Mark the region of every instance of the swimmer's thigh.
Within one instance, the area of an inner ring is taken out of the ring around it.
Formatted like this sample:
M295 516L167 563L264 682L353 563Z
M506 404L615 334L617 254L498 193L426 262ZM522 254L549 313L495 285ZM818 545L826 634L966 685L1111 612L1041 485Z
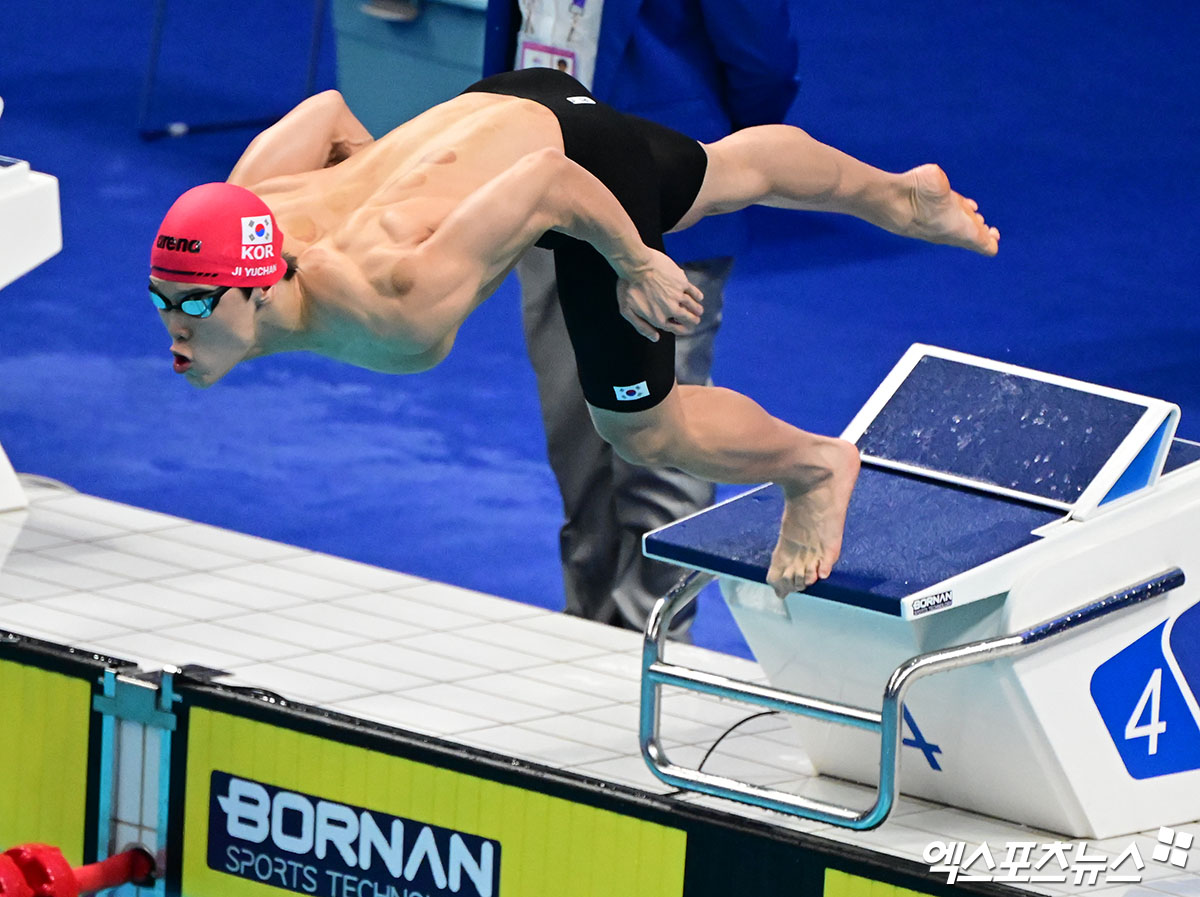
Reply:
M561 306L575 355L577 371L584 396L591 406L624 413L646 410L661 402L670 392L674 384L674 335L661 332L658 342L652 342L639 334L621 315L616 296L617 276L605 259L589 245L572 239L555 247L555 268Z

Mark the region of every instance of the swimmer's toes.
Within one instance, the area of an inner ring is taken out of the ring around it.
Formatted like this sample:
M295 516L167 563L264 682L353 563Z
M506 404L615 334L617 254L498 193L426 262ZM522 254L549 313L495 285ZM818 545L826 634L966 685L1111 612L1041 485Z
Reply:
M774 591L777 597L782 600L792 593L804 589L806 572L804 565L798 558L793 557L785 559L776 556L772 561L768 574L767 581Z
M768 583L773 588L777 598L782 600L793 590L791 577L787 577L781 574L772 574L768 576Z
M817 575L821 578L826 578L829 574L836 563L838 558L839 552L829 552L819 560Z

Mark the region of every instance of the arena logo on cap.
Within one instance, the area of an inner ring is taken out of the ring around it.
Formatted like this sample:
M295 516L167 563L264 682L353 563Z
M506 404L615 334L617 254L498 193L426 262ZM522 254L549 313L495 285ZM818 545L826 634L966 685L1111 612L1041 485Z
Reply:
M272 219L270 215L241 217L242 231L242 259L267 259L273 257L272 246L274 238Z
M163 234L158 236L156 244L157 248L180 252L197 253L201 252L202 242L200 239L193 239L183 236L172 236Z

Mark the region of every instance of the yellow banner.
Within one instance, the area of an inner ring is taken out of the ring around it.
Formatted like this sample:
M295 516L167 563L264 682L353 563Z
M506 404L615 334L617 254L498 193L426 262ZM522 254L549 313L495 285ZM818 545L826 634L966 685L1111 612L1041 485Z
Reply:
M0 659L0 847L0 851L19 844L38 842L58 846L71 863L82 864L86 806L91 689L88 681Z
M282 890L325 897L646 897L682 897L687 834L680 830L552 796L202 708L192 708L189 720L182 893L186 897L266 897Z
M925 893L831 869L825 869L824 897L930 897Z

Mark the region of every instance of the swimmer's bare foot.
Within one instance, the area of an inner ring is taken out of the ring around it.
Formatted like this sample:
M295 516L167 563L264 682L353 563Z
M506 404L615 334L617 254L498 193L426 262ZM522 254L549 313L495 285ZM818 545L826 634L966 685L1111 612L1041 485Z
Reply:
M912 215L911 220L898 231L906 236L968 249L990 256L997 254L1000 235L998 229L987 225L975 201L962 196L952 189L947 176L937 164L926 164L899 175Z
M829 439L818 445L816 463L807 464L798 479L787 483L780 481L785 494L785 506L779 539L773 553L767 580L781 599L814 583L817 579L827 577L840 554L845 516L852 491L858 475L860 464L857 448L849 442L839 439Z

